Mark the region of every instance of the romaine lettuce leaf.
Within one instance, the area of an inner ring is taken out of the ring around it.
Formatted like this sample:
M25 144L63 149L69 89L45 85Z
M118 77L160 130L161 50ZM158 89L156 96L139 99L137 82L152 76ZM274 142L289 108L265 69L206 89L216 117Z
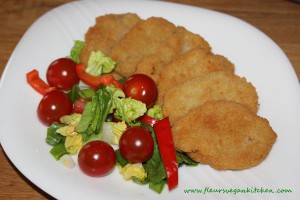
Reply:
M80 58L79 57L82 50L85 45L85 42L84 41L76 40L74 42L74 46L72 48L70 52L70 54L69 58L71 58L74 62L78 63L80 62Z
M115 117L122 120L126 122L130 125L134 125L134 121L138 118L144 115L144 114L147 110L147 109L145 104L141 102L131 98L120 98L122 99L117 99L116 103L115 107L116 105Z
M110 73L115 67L117 63L109 57L104 55L100 50L96 51L92 51L89 58L88 63L88 65L85 70L87 73L93 76L98 76L102 74Z
M103 124L108 115L112 105L112 97L111 93L105 90L105 88L100 88L92 97L92 98L91 102L86 103L86 105L81 118L76 128L76 132L77 132L81 133L83 137L83 141L85 142L90 139L88 138L91 137L95 137L95 134L96 136L101 138L101 134L100 136L102 130Z

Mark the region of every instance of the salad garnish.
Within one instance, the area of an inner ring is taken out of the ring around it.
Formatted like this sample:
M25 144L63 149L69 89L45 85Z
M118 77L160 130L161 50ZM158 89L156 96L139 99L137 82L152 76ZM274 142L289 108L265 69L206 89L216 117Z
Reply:
M40 79L36 70L31 71L26 75L28 83L43 96L38 107L38 115L40 120L47 127L46 143L52 147L50 151L54 158L70 169L77 165L72 158L77 156L77 163L82 172L90 176L102 176L110 174L116 166L122 176L126 179L142 185L148 184L150 188L158 193L162 192L167 183L169 190L175 189L178 184L178 168L184 164L188 166L194 166L198 164L184 154L175 150L168 118L163 116L161 107L155 104L157 97L157 87L154 81L146 75L136 74L121 80L116 80L112 73L116 63L100 51L92 52L88 66L80 63L79 54L86 43L76 40L68 58L58 59L56 65L64 66L65 59L69 59L76 63L73 69L76 73L76 77L82 82L75 82L71 88L66 90L57 85L49 84ZM53 71L52 78L61 76L61 70ZM59 99L68 99L67 104Z

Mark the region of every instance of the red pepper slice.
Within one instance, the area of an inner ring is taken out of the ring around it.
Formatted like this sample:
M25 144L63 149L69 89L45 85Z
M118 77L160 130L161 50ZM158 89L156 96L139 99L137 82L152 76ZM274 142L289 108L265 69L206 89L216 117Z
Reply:
M85 71L85 65L83 64L78 64L76 67L76 72L80 80L87 84L88 85L95 88L102 84L105 85L113 84L116 87L122 89L122 84L115 80L112 74L106 74L98 76L93 76L89 74Z
M118 81L114 79L112 83L110 83L116 87L114 88L118 88L122 90L123 90L123 85Z
M167 175L167 181L169 190L171 190L177 186L178 184L178 165L176 157L176 151L174 145L171 129L170 122L168 117L167 117L163 119L154 124L154 129L160 152L162 160L164 164Z
M151 117L147 115L143 115L143 116L139 118L140 121L144 123L153 127L153 125L157 123L159 120L155 118Z
M47 94L46 93L56 89L55 87L51 87L39 77L39 74L37 70L35 69L33 69L33 70L27 73L26 76L27 81L31 87L35 89L38 92L43 95Z

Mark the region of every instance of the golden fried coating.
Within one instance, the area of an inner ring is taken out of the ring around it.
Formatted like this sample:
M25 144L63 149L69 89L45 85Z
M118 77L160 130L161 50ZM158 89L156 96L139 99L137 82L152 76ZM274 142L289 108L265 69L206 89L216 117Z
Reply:
M175 44L179 47L179 51L180 53L184 53L192 49L196 48L200 48L207 52L211 52L211 48L208 42L201 36L197 34L193 33L189 31L183 27L182 26L178 26L175 32L169 40L168 42L169 44L173 44L172 46L176 46L174 44Z
M136 14L130 13L124 14L110 14L98 17L94 26L89 28L89 29L85 36L86 44L81 53L80 57L80 61L86 65L90 54L92 51L101 50L104 54L108 55L118 63L114 73L127 77L135 73L143 73L151 76L154 80L158 79L161 70L164 65L172 60L179 55L189 50L197 47L201 48L205 51L210 52L211 48L207 42L199 35L193 33L180 26L177 27L172 23L162 18L156 17L152 17L142 21Z
M195 77L202 77L206 75L211 72L220 71L225 71L232 74L234 73L234 64L232 63L226 58L220 55L216 55L212 53L206 51L200 48L189 50L189 51L175 59L171 62L164 66L161 71L160 76L158 80L159 96L158 101L160 105L162 103L162 99L166 91L175 86L186 81L191 79Z
M136 67L139 62L145 57L156 53L160 51L160 49L164 48L166 41L172 34L176 28L175 25L162 18L152 17L145 20L141 21L131 28L129 32L114 46L109 54L110 57L118 63L117 67L115 68L115 72L123 76L127 77L131 75L136 71Z
M225 72L220 71L210 73L203 77L197 77L176 86L168 90L165 94L162 107L163 112L164 116L169 116L172 125L176 120L185 115L192 109L201 105L208 101L215 100L229 100L237 102L247 106L253 113L256 113L258 109L258 96L255 87L244 78Z
M102 16L96 17L96 22L94 26L89 28L88 32L85 34L85 38L86 44L81 53L80 57L80 61L85 64L87 64L89 56L92 51L100 50L107 55L111 49L116 43L118 41L136 24L141 20L136 14L130 13L126 13L124 14L109 14Z
M230 101L210 101L192 110L186 115L176 122L172 128L172 131L175 147L179 150L187 153L187 155L196 161L204 164L208 164L212 167L218 170L225 170L229 169L236 170L240 170L249 168L259 164L265 159L277 137L276 133L272 129L269 124L268 120L258 116L251 111L244 105Z
M196 48L203 49L201 50L208 53L212 50L206 40L199 35L193 33L187 30L183 27L178 26L175 30L171 36L166 42L166 43L157 53L144 57L137 65L135 73L142 73L147 75L153 78L155 82L158 82L161 71L167 63L168 63L180 55L192 49Z

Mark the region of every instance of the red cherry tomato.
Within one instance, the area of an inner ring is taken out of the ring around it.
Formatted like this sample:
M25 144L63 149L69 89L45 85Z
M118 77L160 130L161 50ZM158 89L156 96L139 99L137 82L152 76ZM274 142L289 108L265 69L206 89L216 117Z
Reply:
M145 128L141 127L130 127L123 133L120 139L119 143L119 147L121 155L129 162L132 163L142 163L150 159L153 153L154 147L154 143L153 139L151 135Z
M152 107L155 103L157 99L158 95L158 91L157 86L153 79L150 77L146 75L142 74L135 74L131 76L124 82L123 89L124 92L126 97L130 97L136 100L138 100L146 104L147 108L148 108Z
M57 90L53 90L45 94L40 102L38 106L37 112L39 118L42 123L48 126L52 124L54 122L60 122L60 117L71 114L73 109L73 106L69 96L62 91Z
M116 163L116 155L114 150L108 143L101 141L93 141L84 145L79 152L78 157L78 163L81 170L86 174L94 177L103 176L109 174L113 169Z
M73 111L76 113L82 114L84 110L86 102L85 100L81 99L76 99L73 106Z
M50 85L62 90L71 90L74 84L78 84L80 80L79 79L77 75L76 70L75 68L77 64L72 60L68 58L61 58L54 61L49 65L46 76L49 84Z

